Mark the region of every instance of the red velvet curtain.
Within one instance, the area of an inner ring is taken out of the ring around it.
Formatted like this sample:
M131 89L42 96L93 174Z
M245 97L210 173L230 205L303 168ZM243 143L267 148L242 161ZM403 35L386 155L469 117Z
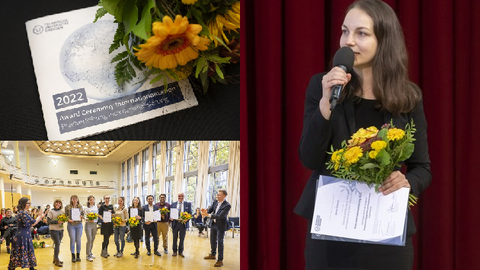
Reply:
M305 89L311 76L326 69L339 44L340 29L346 7L353 1L347 0L326 1L322 0L259 0L242 2L242 23L241 140L243 145L241 159L242 209L241 269L304 269L303 254L307 222L292 212L311 173L300 164L297 152L302 126ZM421 195L419 204L414 209L417 232L415 239L415 269L478 269L480 254L480 217L478 195L480 184L477 167L480 144L477 140L480 133L480 92L475 84L475 77L480 71L480 0L431 0L409 1L386 1L396 11L404 30L410 61L410 76L423 90L425 112L429 126L428 131L433 178L431 186Z

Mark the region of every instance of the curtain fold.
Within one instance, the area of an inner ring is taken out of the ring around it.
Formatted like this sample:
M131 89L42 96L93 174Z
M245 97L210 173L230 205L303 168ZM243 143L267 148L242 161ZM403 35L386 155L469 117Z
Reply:
M304 269L303 254L307 222L293 213L293 209L311 172L303 167L298 158L297 149L301 134L305 92L310 76L329 69L329 64L339 45L340 31L346 8L352 1L300 0L262 1L242 1L242 17L241 140L244 147L241 159L241 189L248 192L240 204L244 210L242 217L241 269ZM414 269L473 269L478 266L480 234L477 229L480 225L480 217L477 213L477 190L480 186L476 171L480 144L477 139L480 129L480 93L477 89L475 76L480 72L480 19L480 1L426 0L412 1L386 0L396 12L403 27L409 58L410 79L421 87L423 92L425 113L428 122L429 148L433 178L431 186L421 195L418 205L413 208L418 233L414 236L415 254Z
M208 165L209 151L209 147L210 141L199 141L198 158L198 174L196 194L197 201L199 202L201 208L209 207L206 204L206 196L208 181Z

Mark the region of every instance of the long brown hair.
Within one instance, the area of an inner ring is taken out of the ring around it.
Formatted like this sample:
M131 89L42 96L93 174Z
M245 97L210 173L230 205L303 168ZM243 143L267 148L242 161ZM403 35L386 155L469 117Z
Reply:
M94 199L96 198L92 195L90 195L89 197L88 195L87 202L87 207L90 207L90 201L89 203L90 198L94 198ZM94 206L96 206L95 202L93 205Z
M409 80L408 73L408 57L403 34L401 26L395 13L389 5L379 0L360 0L351 4L347 9L347 13L352 9L357 8L365 12L372 18L373 22L374 33L378 42L377 50L373 62L372 72L373 76L373 92L381 107L394 115L410 112L415 108L416 104L421 98L421 90L414 83ZM352 71L352 80L347 85L341 100L355 97L356 96L361 96L363 90L357 74Z
M78 196L74 194L74 195L71 196L70 201L70 207L72 208L74 207L73 202L72 198L73 199L75 196L77 199L77 207L75 208L81 208L81 206Z
M134 203L134 199L136 198L138 199L138 203L137 207L138 209L142 209L141 202L139 197L135 197L132 199L132 203L131 208L135 208Z

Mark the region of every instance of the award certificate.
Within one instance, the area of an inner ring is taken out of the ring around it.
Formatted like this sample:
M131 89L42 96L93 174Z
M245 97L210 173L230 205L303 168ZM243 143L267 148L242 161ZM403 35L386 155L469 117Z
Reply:
M111 218L112 218L111 212L106 211L104 212L103 213L103 222L111 222Z

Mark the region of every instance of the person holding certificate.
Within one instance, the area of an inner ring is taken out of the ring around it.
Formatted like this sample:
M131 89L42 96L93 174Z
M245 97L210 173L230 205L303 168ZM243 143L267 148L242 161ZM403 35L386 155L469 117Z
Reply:
M177 248L178 238L180 238L178 248L179 255L184 258L185 258L183 253L184 249L184 241L186 233L186 230L188 226L188 222L184 223L179 220L181 213L186 212L192 215L192 211L191 202L184 202L184 193L179 193L177 202L172 203L171 208L171 216L170 220L172 221L173 241L173 246L172 248L173 252L172 256L177 256Z
M102 244L102 251L101 256L105 258L109 257L108 251L109 239L113 231L112 214L114 211L113 207L110 203L110 196L108 195L104 195L104 204L103 204L99 207L98 214L99 217L102 221L101 226L101 233L104 237Z
M119 206L115 209L114 213L114 217L120 217L122 221L121 221L120 225L115 227L114 230L114 240L116 245L117 251L117 253L113 255L116 257L122 257L125 244L126 220L127 222L128 218L128 211L124 204L125 200L125 197L121 196L123 197L119 197L118 202Z
M129 209L129 215L131 219L133 217L140 221L138 225L134 227L130 227L130 231L132 240L134 241L135 251L135 252L130 254L135 256L135 258L138 258L139 254L139 249L140 245L139 244L140 240L143 236L142 222L143 210L140 204L140 200L139 197L135 197L132 202L132 206Z
M82 221L84 214L83 208L80 203L77 195L72 195L70 199L70 204L65 207L65 215L67 216L68 220L67 230L69 235L70 241L70 248L72 255L72 262L80 262L81 238L83 230L83 226ZM75 246L76 248L76 258L75 255Z
M158 244L157 223L154 218L155 214L153 213L159 210L158 206L153 204L154 199L153 195L147 195L147 202L149 203L143 206L144 220L145 239L145 243L147 250L147 255L150 256L151 254L150 238L150 234L152 235L154 243L154 254L158 256L162 256L161 255L158 250Z
M313 76L306 91L305 108L303 128L299 149L300 158L304 166L313 170L294 212L308 219L308 225L305 252L306 269L411 269L413 265L413 254L412 235L415 231L413 217L409 210L405 246L393 246L312 239L311 228L315 201L316 181L320 175L331 175L325 164L331 157L327 154L332 148L339 149L342 141L349 139L352 134L360 128L375 126L378 130L383 125L392 121L396 127L403 128L413 120L416 127L414 153L405 162L407 169L405 174L398 170L391 173L379 190L385 196L403 187L410 188L410 192L418 197L429 185L431 181L430 161L428 152L427 133L427 125L423 109L421 89L408 79L407 53L401 26L393 9L387 4L378 0L362 0L352 3L348 8L340 32L340 47L350 47L354 54L353 69L346 72L341 67L334 67L329 71ZM331 105L337 101L338 85L343 86L343 90L339 94L338 103L331 111ZM335 87L335 96L331 93Z
M87 258L86 259L91 262L92 262L95 257L92 253L93 242L94 242L97 231L97 219L93 219L87 218L85 224L85 231L87 239L86 250L86 254ZM85 214L88 218L88 214L93 213L98 214L98 209L95 203L95 198L93 195L89 195L87 199L87 206L85 209Z

